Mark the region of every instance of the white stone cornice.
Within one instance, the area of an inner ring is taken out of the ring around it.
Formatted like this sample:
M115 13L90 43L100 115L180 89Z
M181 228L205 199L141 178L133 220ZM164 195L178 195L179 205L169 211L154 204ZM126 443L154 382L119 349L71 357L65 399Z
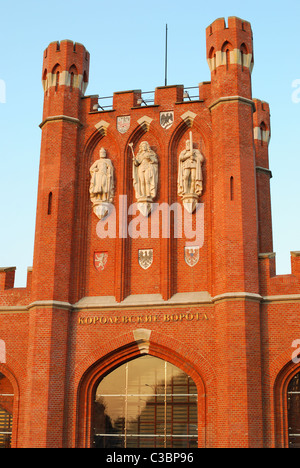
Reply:
M256 107L254 101L250 99L240 96L236 95L238 96L224 96L220 98L216 101L212 103L209 107L210 111L211 110L218 105L226 103L236 102L240 102L251 106L254 112L256 111Z
M207 292L196 292L192 293L177 293L165 302L160 294L136 295L129 296L119 304L113 296L86 297L73 305L67 302L46 300L48 301L37 301L32 303L27 306L0 306L0 314L23 313L27 313L34 308L54 308L75 311L89 310L130 309L135 309L173 307L177 308L191 306L191 307L210 306L222 301L253 301L263 303L261 304L300 302L300 294L292 294L264 296L257 294L246 292L231 292L218 295L213 297Z
M79 126L82 126L81 121L76 118L64 115L57 115L55 116L50 116L45 119L40 125L40 128L43 128L44 125L49 122L64 121L75 124Z
M29 310L36 307L40 308L44 307L47 308L51 308L68 309L68 310L73 308L71 304L67 302L55 301L49 300L45 300L47 301L36 301L30 304L28 307Z
M226 293L219 295L216 296L212 298L212 302L214 303L222 301L244 300L249 300L259 302L263 299L261 295L252 293L244 292L229 292L231 293Z

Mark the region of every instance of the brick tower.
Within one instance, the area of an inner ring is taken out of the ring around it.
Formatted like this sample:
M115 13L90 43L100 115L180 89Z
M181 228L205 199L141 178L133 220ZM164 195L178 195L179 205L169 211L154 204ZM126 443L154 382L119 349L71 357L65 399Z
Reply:
M215 21L206 30L207 56L212 81L202 83L192 91L181 85L156 87L152 99L140 90L114 92L110 108L99 106L99 96L85 96L89 73L89 54L82 45L68 41L51 43L44 53L43 70L44 107L33 268L29 268L27 288L14 288L15 267L0 267L0 446L27 447L121 447L145 446L170 448L217 447L278 447L297 446L300 435L297 396L300 391L300 364L292 358L291 346L300 336L299 314L300 292L300 252L292 252L292 274L276 276L272 231L268 145L270 137L270 110L268 104L252 97L251 74L254 63L252 31L249 22L230 16L227 25L224 18ZM185 228L177 232L178 213L188 219L195 237L192 241ZM153 399L154 392L162 386L172 392L172 398ZM151 365L160 370L154 386L148 381ZM130 391L130 368L138 369L138 379L133 381L134 394ZM115 384L103 394L99 389L108 377ZM176 394L178 375L183 394ZM100 402L103 397L112 398L107 406ZM119 384L119 375L125 376L124 385ZM167 380L171 364L173 378ZM153 411L150 416L144 409L149 406Z
M65 388L69 310L63 307L64 303L70 303L70 286L72 278L72 260L73 228L75 216L76 184L78 161L78 151L81 105L83 96L88 83L89 65L89 55L83 45L67 41L51 43L44 53L43 72L44 104L43 121L41 125L42 135L35 243L32 282L32 306L30 310L29 365L27 396L27 409L28 413L26 430L27 446L32 446L39 439L38 446L50 445L63 446L63 418L65 402Z
M252 446L262 439L262 409L259 401L246 398L244 390L248 388L250 394L261 385L260 368L259 303L256 299L259 292L258 265L258 226L256 190L256 176L253 134L253 116L255 106L252 100L251 83L251 73L253 65L253 53L252 32L250 24L235 17L230 17L227 28L224 19L217 20L207 28L207 56L211 70L211 88L212 102L210 106L213 130L214 184L213 204L214 210L213 232L214 244L214 277L212 287L214 297L232 296L232 301L215 301L219 357L218 362L219 420L218 424L220 445L230 446L229 436L235 438L239 437L241 443ZM241 431L241 419L248 427L247 431Z

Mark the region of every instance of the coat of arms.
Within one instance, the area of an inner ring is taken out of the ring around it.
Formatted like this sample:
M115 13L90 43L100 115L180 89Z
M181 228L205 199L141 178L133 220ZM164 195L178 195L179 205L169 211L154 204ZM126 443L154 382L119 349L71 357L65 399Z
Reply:
M153 261L153 249L142 249L144 250L139 250L138 254L138 258L140 266L145 270L149 268L152 265Z
M117 129L119 132L119 133L123 134L127 132L130 126L130 122L131 120L130 116L121 116L117 118Z
M199 246L194 246L190 247L185 247L185 260L188 266L189 265L191 267L195 266L198 263L199 259Z
M108 257L108 253L106 252L95 252L94 255L94 264L95 268L99 271L103 271L105 268L107 263Z
M161 112L160 115L160 122L161 126L165 129L169 129L172 125L174 122L174 111L171 111L167 112Z

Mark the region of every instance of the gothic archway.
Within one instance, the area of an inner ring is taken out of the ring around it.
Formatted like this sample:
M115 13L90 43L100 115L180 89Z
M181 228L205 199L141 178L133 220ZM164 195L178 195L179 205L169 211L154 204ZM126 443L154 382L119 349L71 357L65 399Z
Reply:
M187 402L192 408L191 418L184 422L176 421L177 426L173 426L173 431L177 427L185 425L188 431L183 434L173 434L188 436L179 438L182 444L191 444L186 446L206 447L206 413L207 397L204 382L192 364L181 357L174 351L152 345L150 351L141 352L141 348L137 348L136 343L131 343L124 347L119 348L99 360L90 366L82 377L78 387L77 410L77 423L75 447L80 448L91 448L95 446L101 446L102 441L97 436L95 441L95 433L101 438L101 434L106 434L104 426L106 415L112 419L111 415L106 413L101 397L107 397L110 393L103 394L101 384L109 385L110 376L115 379L114 371L125 373L121 367L127 364L140 366L141 358L153 359L158 358L162 366L166 366L168 375L168 370L176 373L185 380L185 393L178 394L178 398L188 398ZM152 387L152 391L147 394L150 400L149 405L155 406L153 399L157 397L156 390L153 391L157 383L152 384L145 381L141 387L143 391ZM162 448L166 443L166 435L171 443L172 433L166 429L163 422L163 434L153 434L164 436L159 438L163 444ZM117 379L116 389L124 400L131 390L125 386L125 393L120 390L120 384ZM160 403L170 416L173 411L172 406L164 408L165 402ZM138 399L144 398L143 393L136 393L135 405ZM145 376L141 375L141 381L147 377L147 366L141 367L145 369ZM100 403L95 411L95 403L100 397ZM164 381L163 386L168 389L171 385ZM169 392L170 398L174 400L175 393ZM141 415L135 406L136 415ZM173 381L173 386L178 388L177 383ZM97 420L97 413L100 417L101 421ZM154 433L147 433L148 438ZM122 410L126 411L126 404ZM124 433L121 437L124 441ZM194 417L196 410L197 418Z
M14 396L15 398L13 387L10 381L4 374L0 372L0 448L12 448L12 434L13 420Z
M296 448L300 447L300 366L290 361L282 369L275 380L274 387L274 398L275 424L275 443L276 448Z
M182 370L167 361L149 355L145 355L125 363L100 380L95 390L92 416L93 448L198 448L198 394L196 385L192 378Z

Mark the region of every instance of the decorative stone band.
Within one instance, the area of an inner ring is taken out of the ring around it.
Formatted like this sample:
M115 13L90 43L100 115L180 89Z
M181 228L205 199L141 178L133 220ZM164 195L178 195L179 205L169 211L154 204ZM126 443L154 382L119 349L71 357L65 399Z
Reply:
M239 49L235 49L230 52L230 64L235 64L242 65L250 69L251 73L254 67L253 56L251 53L242 55L242 53ZM216 56L209 59L207 59L210 70L213 71L220 66L223 66L227 64L226 60L227 60L226 52L216 51Z
M262 172L268 175L269 175L270 179L271 178L273 177L272 172L270 169L265 168L258 166L256 167L256 171Z
M246 98L242 96L225 96L218 99L218 100L212 103L209 107L210 111L211 110L218 105L225 103L238 102L244 103L252 107L254 113L256 111L256 107L254 101L250 99Z
M259 253L259 254L258 258L260 259L264 259L268 258L271 259L276 258L276 252L269 252L265 253Z
M38 301L26 306L0 306L0 314L19 313L26 313L30 310L37 307L62 309L76 312L92 310L97 311L124 309L139 310L147 308L147 310L165 307L169 309L171 305L172 308L209 306L222 301L242 301L247 300L264 303L283 302L300 302L300 294L292 294L268 296L244 292L231 292L212 297L207 293L185 293L177 294L165 302L160 295L146 295L130 296L119 304L114 297L110 296L96 297L85 298L73 305L67 302L53 301ZM261 253L259 258L263 258ZM263 254L269 256L272 254ZM298 255L298 252L293 253Z
M254 138L255 140L259 140L265 142L269 144L270 140L270 131L266 130L266 131L261 129L260 127L254 127Z
M46 80L42 80L42 82L43 88L45 92L50 88L56 86L57 82L57 76L56 74L48 73L46 77ZM80 90L84 95L87 88L88 84L88 83L83 81L83 75L73 75L73 87L76 88L80 89ZM71 86L71 75L68 71L64 71L60 74L59 79L59 85L62 86Z
M41 127L39 128L43 128L44 125L49 122L64 121L72 123L79 126L82 126L82 123L77 119L73 117L62 115L58 115L56 116L50 116L43 121L39 126Z

